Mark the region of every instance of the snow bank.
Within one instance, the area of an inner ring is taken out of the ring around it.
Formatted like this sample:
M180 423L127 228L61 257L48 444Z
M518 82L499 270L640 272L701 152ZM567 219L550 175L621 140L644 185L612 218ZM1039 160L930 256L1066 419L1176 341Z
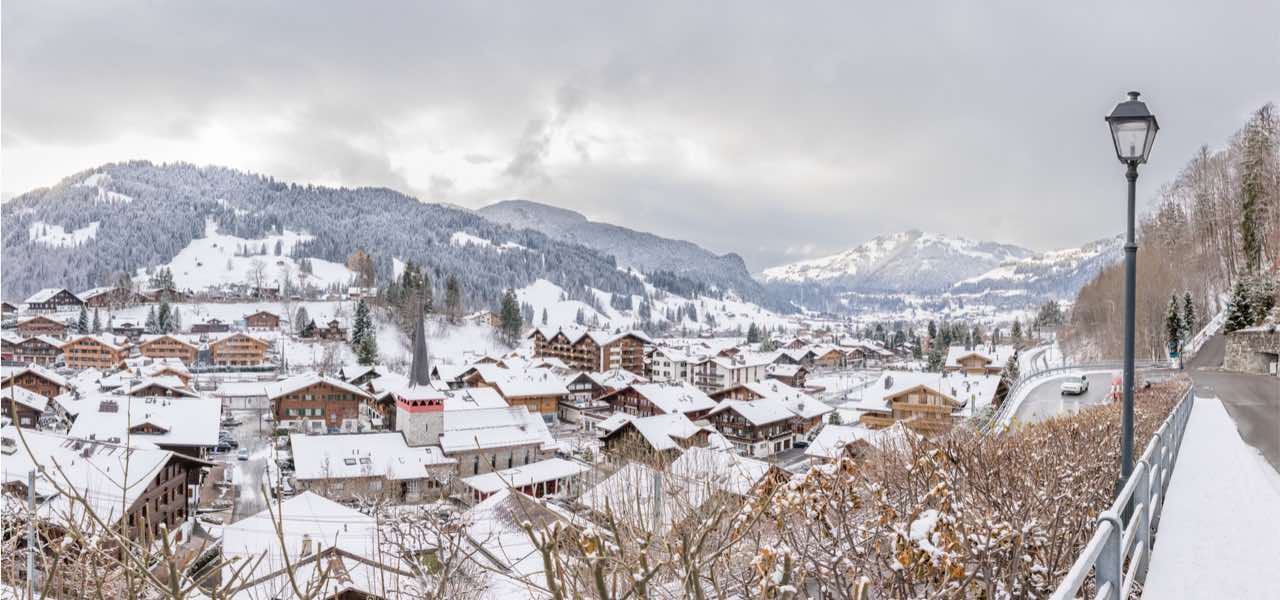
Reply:
M1276 561L1280 554L1280 522L1274 515L1280 504L1280 477L1256 450L1243 442L1235 425L1218 398L1197 398L1169 485L1144 590L1143 597L1164 600L1211 598L1280 598L1280 578L1276 578Z

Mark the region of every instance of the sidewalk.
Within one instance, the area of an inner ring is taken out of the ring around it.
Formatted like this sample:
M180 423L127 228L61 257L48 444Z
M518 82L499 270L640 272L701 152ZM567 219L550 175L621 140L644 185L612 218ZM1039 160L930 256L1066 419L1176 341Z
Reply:
M1280 547L1280 476L1263 458L1258 451L1242 442L1236 426L1218 398L1197 398L1169 485L1142 597L1161 600L1185 598L1280 599L1280 577L1276 577Z

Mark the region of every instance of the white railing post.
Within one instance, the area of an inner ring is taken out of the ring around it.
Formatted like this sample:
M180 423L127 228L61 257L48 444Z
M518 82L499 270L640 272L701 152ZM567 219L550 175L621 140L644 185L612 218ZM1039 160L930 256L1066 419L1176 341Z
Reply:
M1134 575L1138 581L1144 581L1147 567L1152 546L1151 541L1151 533L1150 512L1151 508L1150 477L1150 465L1146 463L1139 463L1138 470L1134 472L1137 477L1137 485L1130 503L1136 509L1132 511L1133 517L1137 519L1136 547L1132 550L1135 555L1141 550L1139 561ZM1141 502L1140 509L1137 503Z
M1124 529L1122 519L1115 512L1108 510L1101 514L1098 519L1099 524L1109 523L1111 526L1095 565L1095 578L1100 600L1119 600L1119 595L1123 585L1123 571L1124 551L1121 547Z

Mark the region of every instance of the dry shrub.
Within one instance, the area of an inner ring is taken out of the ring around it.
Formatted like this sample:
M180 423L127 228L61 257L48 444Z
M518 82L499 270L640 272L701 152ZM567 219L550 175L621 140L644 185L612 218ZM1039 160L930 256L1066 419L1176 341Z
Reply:
M813 468L807 476L793 480L769 505L772 528L794 560L797 577L806 593L824 597L846 597L859 582L870 579L873 597L896 598L952 597L993 598L1044 598L1061 579L1092 534L1096 516L1111 504L1118 476L1121 428L1119 404L1110 404L988 437L962 428L936 440L904 440L898 447L876 452L859 461L846 460L830 467ZM1147 442L1191 385L1183 376L1139 391L1135 400L1135 454L1141 454Z

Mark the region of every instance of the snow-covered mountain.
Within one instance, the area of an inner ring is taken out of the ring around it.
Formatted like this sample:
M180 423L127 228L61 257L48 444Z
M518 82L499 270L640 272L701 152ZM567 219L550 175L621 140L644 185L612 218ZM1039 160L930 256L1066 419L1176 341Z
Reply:
M1122 236L1094 241L1079 247L1062 249L1039 253L1023 258L1006 262L982 274L956 282L951 288L952 292L965 294L1004 290L1021 290L1029 294L1051 296L1062 298L1073 298L1080 288L1106 266L1118 261L1122 256Z
M813 283L841 287L862 292L889 292L922 293L946 291L957 282L981 275L1007 262L1028 258L1035 254L1031 251L1017 246L984 241L976 241L914 230L880 236L841 253L766 269L761 274L763 281L798 284Z
M717 255L691 242L668 238L607 223L591 221L577 212L533 201L516 199L499 202L479 209L477 213L490 221L515 228L533 229L559 241L579 244L615 257L620 267L629 267L641 272L668 271L703 283L709 287L725 291L732 290L742 297L763 304L768 304L764 289L751 275L742 258L732 253Z

